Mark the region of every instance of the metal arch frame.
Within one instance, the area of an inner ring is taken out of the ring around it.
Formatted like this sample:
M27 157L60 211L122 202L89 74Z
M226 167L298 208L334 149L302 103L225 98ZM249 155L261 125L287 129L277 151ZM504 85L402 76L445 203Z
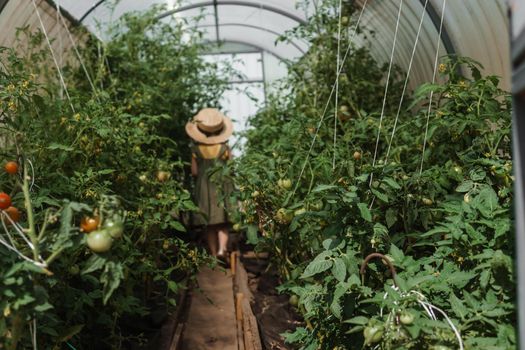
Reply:
M226 5L233 5L256 8L276 13L289 18L295 21L303 24L306 23L306 20L290 13L273 6L261 4L257 4L246 1L238 0L228 0L219 2L216 0L211 1L205 1L198 3L193 4L170 10L158 16L159 19L169 16L175 13L201 7L215 6ZM79 20L80 24L94 11L107 0L98 0Z
M254 25L242 23L238 23L233 22L229 23L223 23L219 25L224 27L233 26L237 26L250 28L259 30L267 32L273 34L277 36L280 36L281 34L275 31L262 27ZM305 54L306 52L299 46L295 43L294 42L290 42L290 44L296 48L301 54ZM215 27L215 24L212 25L210 24L208 25L198 25L193 28L204 28Z
M184 6L164 12L156 18L161 19L177 13L197 8L213 6L214 8L216 32L217 36L217 42L220 39L219 30L220 25L218 20L217 9L219 5L234 5L238 6L251 7L276 13L283 16L305 25L306 20L293 14L276 7L270 5L260 4L256 4L251 2L240 0L224 0L219 2L218 0L210 0ZM444 23L441 33L441 39L447 54L452 55L458 54L446 27ZM429 1L425 9L436 30L439 32L441 20L440 16L430 1ZM81 23L95 10L107 0L99 0L77 21ZM425 0L420 0L420 3L425 6Z
M4 8L7 4L9 0L0 0L0 14Z
M455 47L453 43L446 27L446 23L443 21L443 26L441 32L441 40L445 49L448 54L453 55L457 54ZM434 26L438 33L440 32L441 17L440 16L430 1L429 0L426 7L426 11L432 21ZM426 0L420 0L421 5L425 8L425 4Z
M260 4L256 4L251 2L239 0L224 0L219 2L216 0L212 1L205 1L181 7L176 9L170 10L160 15L159 18L163 18L179 12L185 11L193 9L202 7L228 5L233 5L237 6L250 7L258 9L276 13L283 16L302 24L306 24L307 22L305 19L273 6L269 5Z
M518 349L525 350L525 233L525 167L524 163L525 147L525 85L523 81L525 77L525 29L520 33L512 33L512 24L511 26L510 38L511 44L512 82L513 105L512 122L513 155L512 156L514 177L515 175L514 188L515 244L514 265L516 272L517 285L516 308L518 324L516 333L518 340ZM512 23L514 19L510 10L509 15Z
M215 13L217 16L217 7L220 5L234 5L252 7L269 11L285 16L302 24L306 23L306 20L275 7L262 4L256 4L240 0L227 0L219 2L216 0L206 1L185 6L165 12L158 17L160 19L171 15L175 13L201 7L214 6L215 8ZM72 24L77 25L81 24L90 14L107 0L99 0L77 20L62 8L61 10ZM442 30L441 39L445 49L448 54L457 54L454 45L444 23ZM430 1L427 4L426 10L435 28L439 31L440 24L441 20L440 16ZM1 12L9 0L0 0L0 12ZM56 6L55 2L52 0L45 0L52 5ZM420 0L420 4L425 5L425 0ZM219 26L217 17L216 19L216 26Z
M203 41L204 44L208 43L216 45L218 44L225 43L240 44L246 46L251 47L255 49L259 52L265 52L270 54L275 57L281 61L286 62L290 61L289 60L279 55L274 52L267 50L267 49L249 42L240 40L229 39L225 39L218 43L217 41L207 40ZM240 53L238 52L232 52L227 51L223 52L216 52L219 53L223 53L227 54Z

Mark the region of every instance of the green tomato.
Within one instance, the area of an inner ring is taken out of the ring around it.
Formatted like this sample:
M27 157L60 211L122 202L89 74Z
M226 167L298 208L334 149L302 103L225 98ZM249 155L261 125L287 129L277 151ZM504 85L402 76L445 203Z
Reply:
M279 223L283 224L287 224L291 222L293 218L293 214L292 212L287 210L284 208L280 208L277 212L275 216L275 218Z
M299 306L298 305L299 299L297 295L291 295L289 299L290 306L291 305L295 307Z
M367 326L364 330L365 343L367 344L371 344L379 342L382 338L384 330L383 326L375 325L373 326Z
M316 202L310 204L310 209L313 211L318 211L322 209L324 205L322 201L320 200Z
M492 271L493 270L498 270L506 267L506 262L507 264L506 258L502 250L496 250L492 255L491 261L490 262Z
M429 350L451 350L448 346L442 345L434 345L430 347Z
M306 209L302 208L295 210L294 215L294 216L298 216L302 215L306 213Z
M427 198L422 198L422 200L423 204L427 206L431 206L433 203L433 201L431 199Z
M414 319L414 315L411 313L407 311L403 311L401 314L399 319L401 323L405 325L409 325L413 323Z
M104 229L108 232L111 237L116 239L121 238L124 231L124 225L122 221L117 219L109 219L104 221Z
M93 252L98 253L102 253L106 252L110 250L112 245L113 239L105 229L100 229L102 230L97 230L92 232L87 235L87 245Z
M80 271L79 265L75 264L69 267L69 273L72 275L78 275Z
M287 190L289 190L292 186L291 180L287 179L280 179L277 181L277 185L281 188Z
M233 231L237 232L241 230L241 224L237 223L235 224L234 224L232 228L233 228Z

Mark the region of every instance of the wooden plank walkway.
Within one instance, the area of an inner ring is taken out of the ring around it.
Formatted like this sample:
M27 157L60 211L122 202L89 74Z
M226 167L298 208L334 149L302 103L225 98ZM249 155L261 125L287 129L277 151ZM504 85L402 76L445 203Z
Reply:
M182 350L238 350L237 329L235 315L236 315L234 302L232 277L230 271L213 270L204 267L199 273L197 278L198 282L198 287L192 291L191 302L187 319L182 337Z

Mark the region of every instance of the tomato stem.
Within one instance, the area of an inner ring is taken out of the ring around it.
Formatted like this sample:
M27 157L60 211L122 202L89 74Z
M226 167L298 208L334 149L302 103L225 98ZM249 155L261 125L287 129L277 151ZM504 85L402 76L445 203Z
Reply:
M27 233L33 245L33 252L34 260L38 261L39 257L38 238L36 234L33 209L30 195L29 190L28 169L27 160L24 165L23 183L22 187L24 195L25 201L25 207L27 212L28 220L29 227Z
M48 208L45 213L44 217L44 221L39 234L37 238L39 242L42 238L43 238L47 228L49 217L51 210Z
M65 248L63 247L61 247L50 255L45 261L48 266L62 253Z

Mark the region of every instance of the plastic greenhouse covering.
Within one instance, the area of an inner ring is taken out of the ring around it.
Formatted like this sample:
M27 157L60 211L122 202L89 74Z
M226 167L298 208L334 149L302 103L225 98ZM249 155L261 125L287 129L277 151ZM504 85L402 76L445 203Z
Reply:
M203 18L196 24L206 32L205 39L211 41L221 41L244 44L270 52L281 59L292 59L300 56L307 48L307 42L293 42L289 44L275 43L278 36L294 27L297 23L306 19L309 11L315 11L313 3L308 9L297 8L295 1L264 1L242 0L192 1L145 1L121 0L115 8L110 8L107 1L89 1L61 0L55 2L76 19L99 35L103 36L104 23L110 23L127 12L145 10L154 5L165 5L167 10L165 15L181 18L189 18L199 15ZM424 8L425 0L403 1L401 12L400 31L396 46L398 51L394 60L402 67L408 67L411 51L414 45L419 23L423 16L423 22L417 48L412 76L413 84L429 80L429 67L432 63L432 57L437 48L440 13L444 13L441 49L443 53L455 53L478 59L488 72L504 77L510 77L509 41L501 39L501 33L505 33L509 24L505 0L454 1L430 0L425 12ZM363 15L363 23L377 32L376 40L372 45L373 52L377 59L388 62L395 26L398 1L360 1L365 8ZM504 87L510 87L508 78L504 83Z
M381 62L389 62L393 43L395 47L393 61L407 71L410 65L410 88L432 79L432 67L435 53L439 46L440 55L455 54L476 58L485 67L485 73L502 76L502 87L510 90L510 73L509 40L501 40L501 33L505 33L509 24L505 0L453 1L437 0L385 1L358 0L364 8L361 22L368 28L373 28L376 34L371 45L372 54ZM263 53L264 79L267 84L285 75L287 70L278 61L295 59L302 56L309 46L304 41L276 42L280 35L293 28L300 22L305 21L309 13L315 11L315 0L308 8L298 7L296 1L274 1L232 0L202 1L146 1L124 0L118 2L116 6L110 6L111 1L90 1L60 0L55 3L98 36L104 39L105 27L126 13L133 11L144 11L155 5L165 6L166 11L162 16L185 20L188 26L195 26L204 32L204 40L211 43L216 42L223 43L222 51L233 45L233 51L257 50ZM247 101L236 103L230 101L225 108L242 120L249 115L241 111L234 106L251 104ZM394 40L397 12L400 7L401 11L398 36ZM358 45L364 43L365 39L358 36L355 41ZM443 17L441 36L439 35L442 13ZM256 108L252 102L251 112ZM259 96L262 90L256 89ZM247 69L260 69L252 67Z

